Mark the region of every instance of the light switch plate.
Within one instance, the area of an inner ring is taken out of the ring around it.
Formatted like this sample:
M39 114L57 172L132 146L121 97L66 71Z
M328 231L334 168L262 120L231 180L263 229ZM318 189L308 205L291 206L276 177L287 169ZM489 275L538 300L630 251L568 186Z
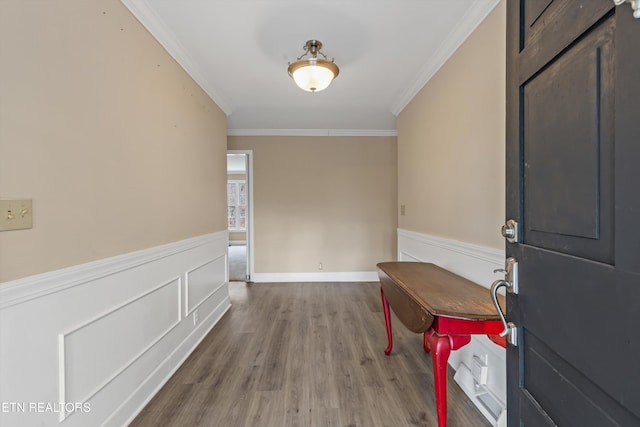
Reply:
M26 229L32 229L32 199L0 199L0 231L4 231Z

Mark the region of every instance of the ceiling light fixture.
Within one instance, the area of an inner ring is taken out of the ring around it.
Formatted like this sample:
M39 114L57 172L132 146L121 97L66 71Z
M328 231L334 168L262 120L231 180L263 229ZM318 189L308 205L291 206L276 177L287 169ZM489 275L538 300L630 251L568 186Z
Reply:
M322 43L317 40L308 40L304 47L305 53L296 59L294 63L289 63L288 72L300 88L309 92L318 92L325 89L339 73L339 68L334 62L333 58L329 62L326 55L320 51L322 47ZM319 53L324 59L318 57ZM306 55L311 55L303 60Z

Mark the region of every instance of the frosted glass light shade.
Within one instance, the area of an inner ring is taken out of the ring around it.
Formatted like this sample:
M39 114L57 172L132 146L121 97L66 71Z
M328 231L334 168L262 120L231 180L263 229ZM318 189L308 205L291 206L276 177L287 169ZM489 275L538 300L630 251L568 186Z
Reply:
M314 58L301 60L295 62L290 65L288 71L291 76L299 87L304 90L310 92L316 92L324 90L338 74L339 70L336 64L331 61Z

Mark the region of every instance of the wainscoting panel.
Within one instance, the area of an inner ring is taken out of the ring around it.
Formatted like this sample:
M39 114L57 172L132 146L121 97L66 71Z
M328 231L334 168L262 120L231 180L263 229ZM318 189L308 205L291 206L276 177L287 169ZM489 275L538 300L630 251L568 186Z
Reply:
M456 380L478 408L493 425L501 425L506 422L506 359L504 350L492 342L485 336L473 336L470 344L452 353L448 363L457 371ZM499 277L493 270L504 267L504 251L456 241L406 230L398 229L398 261L416 261L433 263L486 287L488 294L491 283ZM474 362L474 356L488 366L487 384L476 390L471 375L471 368Z
M220 286L224 285L227 281L219 282L215 282L210 279L212 277L225 277L228 264L227 261L227 254L210 260L194 269L186 272L186 297L185 301L186 305L185 309L186 313L185 316L189 315L204 301L216 292L217 292Z
M130 302L115 308L97 318L86 323L71 331L61 335L61 352L63 356L61 370L65 374L62 379L60 402L87 402L94 395L173 329L180 321L180 277L175 279ZM111 331L119 331L116 335ZM108 358L103 357L108 354Z
M221 317L230 306L226 276L226 252L228 235L227 230L40 275L0 284L0 403L0 425L21 426L41 425L46 426L124 426L138 413ZM195 273L198 318L185 314L187 279Z

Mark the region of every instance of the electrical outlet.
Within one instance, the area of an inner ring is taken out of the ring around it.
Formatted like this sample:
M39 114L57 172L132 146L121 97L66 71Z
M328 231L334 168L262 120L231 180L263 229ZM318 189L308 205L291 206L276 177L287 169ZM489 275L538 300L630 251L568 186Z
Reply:
M194 326L197 325L197 324L199 320L199 316L198 309L195 309L193 313L193 320Z
M318 270L323 270L323 263L321 262L319 262L318 266Z
M403 204L404 205L400 205L400 215L403 216L405 215L406 211L405 205Z

